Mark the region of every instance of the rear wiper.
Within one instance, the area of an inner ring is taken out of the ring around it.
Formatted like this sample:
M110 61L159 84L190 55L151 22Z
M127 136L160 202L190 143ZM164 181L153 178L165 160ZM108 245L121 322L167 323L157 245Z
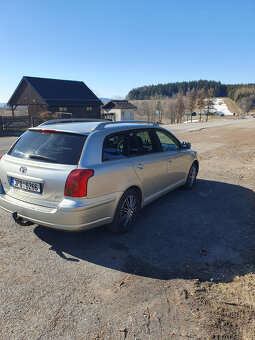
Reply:
M31 154L27 156L30 157L28 158L43 160L51 162L57 163L57 160L56 160L52 158L40 155L35 155Z

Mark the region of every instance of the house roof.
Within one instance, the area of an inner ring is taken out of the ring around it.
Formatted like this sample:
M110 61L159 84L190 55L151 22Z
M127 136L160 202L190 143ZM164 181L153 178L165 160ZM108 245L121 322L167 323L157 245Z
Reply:
M15 95L17 91L21 85L24 81L28 83L33 89L42 99L47 105L52 106L78 106L85 105L89 106L100 105L104 105L95 94L86 86L84 82L80 81L62 80L57 79L43 78L24 76L21 81L17 88L10 99L8 105L13 105L13 101L15 101Z
M103 106L103 109L109 109L107 110L114 109L131 109L136 110L136 106L135 106L126 100L111 100Z

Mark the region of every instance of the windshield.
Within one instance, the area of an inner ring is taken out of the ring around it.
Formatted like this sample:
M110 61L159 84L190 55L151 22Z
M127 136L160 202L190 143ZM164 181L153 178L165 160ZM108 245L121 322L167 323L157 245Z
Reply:
M79 161L84 144L87 136L78 134L53 131L47 130L47 132L40 130L29 130L21 136L21 137L13 147L9 150L8 154L14 157L25 159L31 159L42 162L47 162L72 165L77 165Z

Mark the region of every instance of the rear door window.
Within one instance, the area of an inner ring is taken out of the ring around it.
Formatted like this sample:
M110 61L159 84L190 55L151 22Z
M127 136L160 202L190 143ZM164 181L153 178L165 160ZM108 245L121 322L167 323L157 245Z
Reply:
M127 137L126 133L117 133L119 134L114 134L107 137L106 138L104 142L103 149L103 161L108 161L113 160L122 159L127 157Z
M149 129L146 129L142 130L136 130L129 133L129 156L134 157L132 156L144 155L152 153L158 152L157 144L154 137L155 137L153 133Z
M9 151L8 154L14 157L24 159L28 159L35 160L43 162L49 162L62 164L77 165L79 161L84 144L87 136L78 134L58 132L58 131L48 131L46 132L42 130L30 130L25 133Z

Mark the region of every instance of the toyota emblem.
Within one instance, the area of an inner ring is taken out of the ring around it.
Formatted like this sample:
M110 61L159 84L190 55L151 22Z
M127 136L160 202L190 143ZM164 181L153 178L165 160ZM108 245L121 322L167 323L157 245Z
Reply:
M21 174L22 173L26 173L27 172L27 168L25 166L21 166L20 169Z

